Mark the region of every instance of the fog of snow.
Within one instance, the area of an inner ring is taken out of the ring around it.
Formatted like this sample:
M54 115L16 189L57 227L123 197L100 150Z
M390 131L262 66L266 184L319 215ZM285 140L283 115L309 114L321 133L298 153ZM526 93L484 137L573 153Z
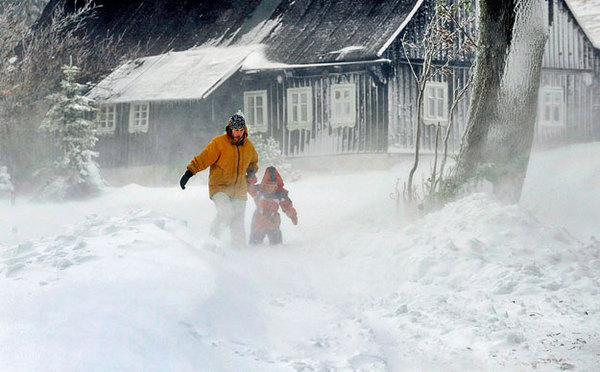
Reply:
M209 227L215 213L203 176L193 177L185 191L180 189L176 178L166 187L149 187L136 184L107 187L103 194L93 199L60 203L39 203L20 196L12 206L9 192L0 192L0 371L556 371L598 371L600 355L600 142L533 152L521 201L518 205L502 205L486 193L475 193L420 218L410 220L392 197L398 177L406 179L413 160L396 153L394 166L377 165L372 168L336 169L337 157L323 158L328 166L302 169L302 179L286 184L299 216L298 227L282 217L283 246L259 245L237 250L209 235ZM206 47L142 59L143 64L126 64L111 77L128 76L121 86L97 86L97 96L111 96L112 103L141 97L149 101L158 90L178 98L209 94L234 71L282 67L267 60L257 46L243 46L233 58L218 48ZM600 44L600 0L566 0L596 46ZM277 21L254 26L247 38L262 36L276 29ZM198 69L195 80L179 72L193 65ZM175 75L182 79L176 90L165 88ZM246 211L247 229L255 205L249 200Z
M207 235L215 211L201 177L193 178L185 191L178 188L176 179L170 187L145 187L135 184L108 188L103 195L92 200L43 205L19 197L13 207L8 199L0 199L0 366L3 371L436 371L597 370L600 360L600 177L600 142L533 153L521 205L502 205L485 193L473 194L414 221L408 220L390 197L398 177L406 177L412 161L398 157L395 166L325 172L304 169L302 179L286 184L299 215L298 227L283 217L284 245L235 249ZM246 214L247 226L255 206L249 201Z

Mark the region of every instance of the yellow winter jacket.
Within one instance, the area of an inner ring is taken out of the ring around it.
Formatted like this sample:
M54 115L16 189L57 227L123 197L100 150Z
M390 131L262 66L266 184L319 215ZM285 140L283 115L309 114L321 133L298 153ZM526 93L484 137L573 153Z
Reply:
M255 172L258 170L258 155L251 141L245 138L242 145L238 145L232 144L232 138L227 134L223 134L212 139L202 152L193 158L193 159L187 167L194 175L210 166L209 177L209 196L211 197L218 192L224 192L231 197L246 200L247 198L247 191L246 174L249 170Z

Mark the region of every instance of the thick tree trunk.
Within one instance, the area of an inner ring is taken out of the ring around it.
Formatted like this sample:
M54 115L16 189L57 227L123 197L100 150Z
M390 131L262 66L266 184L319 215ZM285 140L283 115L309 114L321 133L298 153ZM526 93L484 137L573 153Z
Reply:
M496 116L500 83L511 39L514 22L514 16L515 0L480 0L479 27L479 34L471 96L466 128L463 138L457 165L457 175L462 178L472 178L483 157L485 143L489 128L489 124Z
M519 201L526 173L534 135L534 131L538 102L538 94L544 48L548 37L548 31L544 17L539 16L545 11L541 0L521 1L517 9L517 15L513 32L513 38L500 88L498 120L492 122L488 136L487 144L489 162L495 165L494 193L504 201L513 203Z
M476 69L467 126L458 160L457 176L466 179L473 178L481 165L491 165L488 176L494 187L494 193L502 200L509 203L518 202L526 172L533 139L540 74L544 47L548 36L541 0L481 0L480 27L480 43L477 50Z

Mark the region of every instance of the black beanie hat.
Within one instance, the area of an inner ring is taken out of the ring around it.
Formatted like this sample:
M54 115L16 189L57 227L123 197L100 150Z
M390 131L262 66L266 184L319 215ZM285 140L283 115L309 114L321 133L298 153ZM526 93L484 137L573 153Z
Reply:
M245 126L245 120L243 116L238 114L233 114L235 115L232 115L228 122L228 128L232 129L243 129Z

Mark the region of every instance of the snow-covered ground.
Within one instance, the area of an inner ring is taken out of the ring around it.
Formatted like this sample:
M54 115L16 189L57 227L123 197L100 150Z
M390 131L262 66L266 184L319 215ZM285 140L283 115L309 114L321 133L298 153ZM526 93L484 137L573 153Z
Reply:
M287 185L299 214L298 227L283 219L284 246L273 247L266 245L237 251L208 236L208 227L215 211L198 177L184 192L177 187L152 188L135 185L108 189L102 197L87 201L41 205L21 199L12 207L7 199L0 200L0 370L5 371L461 371L597 370L600 363L600 222L600 142L534 153L521 205L503 206L484 193L472 195L411 223L397 209L391 197L397 177L406 177L409 161L385 170L324 173L305 171L302 179ZM253 206L248 203L248 223Z

